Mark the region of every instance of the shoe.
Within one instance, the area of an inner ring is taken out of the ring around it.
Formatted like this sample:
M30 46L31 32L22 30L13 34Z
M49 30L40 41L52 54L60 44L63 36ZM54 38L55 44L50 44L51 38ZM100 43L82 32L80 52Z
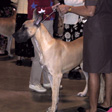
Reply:
M85 108L81 107L79 107L76 112L86 112Z
M32 65L32 61L30 61L30 68Z
M51 84L49 83L48 84L44 84L42 85L46 88L51 88ZM60 85L60 89L64 88L62 87L64 86Z
M8 51L5 50L5 55L8 55Z
M22 60L17 60L16 63L17 66L22 66Z
M112 108L112 107L102 107L100 104L99 106L98 104L97 109L101 111L106 112L111 108Z
M42 92L40 93L45 92L48 91L40 85L41 84L35 85L30 84L29 87L30 89L37 92Z
M51 87L50 83L46 84L44 84L42 85L46 88L51 88Z

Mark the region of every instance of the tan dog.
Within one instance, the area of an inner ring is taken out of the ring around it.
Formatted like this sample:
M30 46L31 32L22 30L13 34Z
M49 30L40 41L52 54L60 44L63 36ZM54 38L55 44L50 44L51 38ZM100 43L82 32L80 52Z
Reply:
M52 37L51 36L47 30L41 22L42 20L42 16L36 14L36 11L34 11L33 19L25 22L20 30L13 35L14 36L16 41L21 43L26 41L30 38L35 38L35 42L37 43L38 52L40 57L40 62L42 65L43 69L46 69L49 75L49 79L51 84L52 90L52 105L48 110L47 112L55 112L57 108L59 93L59 88L63 74L64 73L69 71L73 68L78 66L82 61L83 40L83 37L80 38L72 42L63 42L65 41L55 39ZM87 85L88 85L86 82L86 86L83 92L79 93L79 95L84 96L86 95L87 91ZM88 78L88 76L86 73L86 81L87 82Z
M15 31L16 19L16 11L14 7L13 12L14 13L13 16L5 18L0 18L0 34L8 38L8 41L6 51L8 52L8 56L12 57L13 55L12 56L11 51L12 39L13 39L12 35Z

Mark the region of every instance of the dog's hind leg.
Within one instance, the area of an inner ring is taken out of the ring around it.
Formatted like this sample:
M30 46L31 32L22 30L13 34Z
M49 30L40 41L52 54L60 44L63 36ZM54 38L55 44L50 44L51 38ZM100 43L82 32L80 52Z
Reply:
M6 51L8 52L8 56L10 57L14 57L13 56L11 53L12 40L14 38L11 36L6 38L8 38L8 39Z
M52 75L52 78L50 78L50 83L52 84L51 88L52 86L52 106L50 108L49 107L47 112L56 112L57 108L57 106L59 99L59 89L62 77L62 74L61 73L57 75Z
M77 96L81 96L82 97L86 96L86 95L88 91L88 73L84 71L83 70L83 66L82 68L83 64L82 62L81 64L81 68L83 73L85 77L86 83L85 87L83 91L78 93Z

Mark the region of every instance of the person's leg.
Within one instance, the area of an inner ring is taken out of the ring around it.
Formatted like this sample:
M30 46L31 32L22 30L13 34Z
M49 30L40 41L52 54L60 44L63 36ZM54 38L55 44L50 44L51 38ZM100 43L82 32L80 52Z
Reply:
M34 38L32 38L32 42L34 46L34 51L35 55L34 53L35 56L32 61L32 65L30 77L29 86L30 89L37 92L46 92L46 89L42 87L40 83L41 79L42 68L41 67L39 61L38 48L37 50L36 41L35 42Z
M45 85L46 84L50 84L48 77L48 72L44 70L42 70L43 81L44 87Z
M89 94L90 108L90 112L97 112L97 105L99 93L100 85L100 75L95 73L89 73L89 80L88 84L89 90ZM88 110L87 112L89 112Z
M112 94L112 73L108 74L105 74L105 88L106 88L105 92L106 90L105 95L105 99L103 104L101 105L104 107L110 107L111 106Z
M32 37L32 41L34 48L34 55L35 55L33 59L32 60L32 64L30 78L30 84L31 84L35 85L40 84L41 76L42 69L39 62L39 58L37 49L36 44L33 38Z

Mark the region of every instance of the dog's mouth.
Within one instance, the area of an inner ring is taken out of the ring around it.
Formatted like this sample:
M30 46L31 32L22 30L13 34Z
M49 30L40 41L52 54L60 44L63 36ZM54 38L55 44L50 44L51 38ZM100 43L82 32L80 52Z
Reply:
M19 43L26 42L29 38L28 33L27 35L27 31L23 32L18 31L12 35L15 39L16 42Z

